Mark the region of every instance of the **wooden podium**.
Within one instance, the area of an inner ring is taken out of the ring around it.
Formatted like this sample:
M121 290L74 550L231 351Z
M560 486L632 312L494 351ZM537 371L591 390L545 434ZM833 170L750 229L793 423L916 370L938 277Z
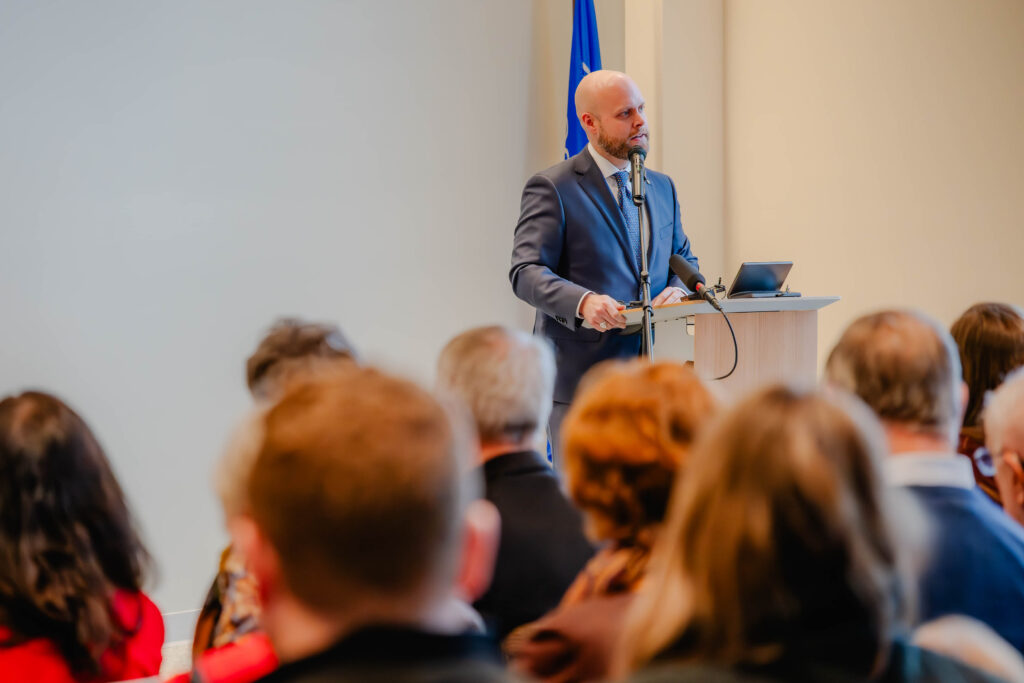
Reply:
M738 347L738 360L735 372L728 378L714 383L723 390L725 397L737 397L767 383L783 380L815 383L817 370L817 311L839 300L836 296L820 297L786 297L751 299L722 299L721 304L733 325ZM654 309L653 319L656 324L692 317L694 326L694 367L699 376L709 381L728 372L733 363L733 344L724 317L704 301L685 301ZM642 309L638 308L624 310L628 325L639 324L642 319Z

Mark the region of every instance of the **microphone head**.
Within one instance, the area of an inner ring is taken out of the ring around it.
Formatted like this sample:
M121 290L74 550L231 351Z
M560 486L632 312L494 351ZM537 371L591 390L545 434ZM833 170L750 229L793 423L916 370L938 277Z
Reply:
M639 156L639 160L642 161L645 159L647 152L642 146L637 145L631 148L628 153L628 157L632 162L634 159L634 157Z
M698 292L698 285L705 285L705 279L689 261L677 254L673 254L670 258L669 263L671 270L682 280L684 284L691 292Z

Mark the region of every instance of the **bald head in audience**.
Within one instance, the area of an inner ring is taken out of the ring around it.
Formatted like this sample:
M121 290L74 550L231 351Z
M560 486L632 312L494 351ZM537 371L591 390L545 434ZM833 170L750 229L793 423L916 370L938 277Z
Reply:
M1024 525L1024 368L1012 373L992 395L984 412L984 421L986 429L986 446L995 464L996 480L1003 506L1007 513L1019 523Z

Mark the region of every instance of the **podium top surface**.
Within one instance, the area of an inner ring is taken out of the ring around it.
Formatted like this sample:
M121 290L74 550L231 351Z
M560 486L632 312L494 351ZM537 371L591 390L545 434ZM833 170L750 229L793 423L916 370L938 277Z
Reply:
M838 301L840 296L800 296L796 297L751 298L730 299L726 298L719 300L725 313L737 313L783 311L805 311L818 310ZM689 300L677 303L653 308L653 322L658 323L696 315L717 313L711 305L702 300ZM623 313L629 325L642 323L643 314L642 307L626 309ZM592 327L584 321L583 326L587 328Z

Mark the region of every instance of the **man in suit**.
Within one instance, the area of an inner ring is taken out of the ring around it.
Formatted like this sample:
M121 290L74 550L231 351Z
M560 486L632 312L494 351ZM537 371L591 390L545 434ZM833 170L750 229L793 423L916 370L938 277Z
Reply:
M549 431L557 465L558 429L581 377L594 364L605 359L635 356L641 352L641 334L623 334L625 320L621 313L624 303L640 300L640 224L629 187L629 149L638 146L647 149L649 145L644 99L638 87L627 75L612 71L595 71L581 81L575 94L576 111L590 144L579 154L531 177L523 191L520 216L515 232L510 278L515 295L537 308L534 332L551 338L556 350L557 372ZM682 282L669 271L669 256L679 254L698 267L683 229L675 187L668 176L647 170L646 228L652 302L655 306L677 302L687 294ZM584 320L594 329L582 328Z
M478 462L485 484L485 498L496 506L501 517L500 543L491 588L473 604L500 640L516 627L539 618L558 605L566 590L595 551L584 536L582 518L559 488L559 482L542 454L545 426L550 409L555 372L554 357L548 341L524 332L496 326L472 329L452 339L442 351L438 365L438 388L459 398L470 410L479 435Z
M919 614L923 622L946 614L963 614L982 621L1019 650L1024 651L1024 556L1024 530L988 499L976 486L970 461L956 453L958 434L967 397L967 386L963 384L958 350L949 333L934 321L916 312L885 311L857 319L849 326L828 358L825 371L827 382L857 394L881 418L890 452L883 471L889 484L906 489L921 503L931 520L931 547L919 580L920 597Z

